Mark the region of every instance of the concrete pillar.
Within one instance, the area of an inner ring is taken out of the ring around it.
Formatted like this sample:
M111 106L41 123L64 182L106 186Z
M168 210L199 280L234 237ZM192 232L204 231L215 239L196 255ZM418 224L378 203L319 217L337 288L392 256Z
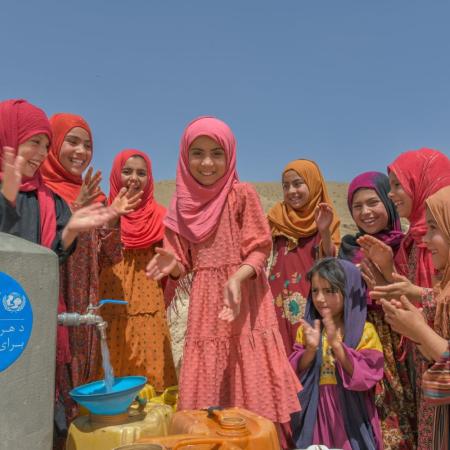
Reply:
M0 233L0 271L14 278L23 288L31 305L33 318L30 337L27 344L23 346L23 351L10 366L0 371L0 450L52 450L53 422L54 382L56 339L56 326L59 276L57 256L50 250L11 235ZM12 345L13 339L4 339L14 335L11 330L18 330L19 324L12 328L11 324L24 322L8 322L8 326L2 326L10 319L1 319L0 324L0 364L16 351L20 345ZM17 306L13 301L3 300L7 283L3 281L0 285L0 308L8 308L1 310L4 316L16 308L21 308L20 299ZM18 315L5 317L21 317ZM16 321L25 319L11 319Z

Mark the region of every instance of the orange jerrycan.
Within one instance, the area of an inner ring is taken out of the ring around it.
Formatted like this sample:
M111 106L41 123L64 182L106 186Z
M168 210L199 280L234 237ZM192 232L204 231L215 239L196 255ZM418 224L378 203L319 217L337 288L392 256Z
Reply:
M220 410L211 408L207 410L180 411L174 414L171 423L168 436L161 437L139 439L135 444L159 444L164 449L177 450L181 449L216 450L280 450L279 440L274 424L269 420L247 410L239 408L232 408Z
M102 450L110 450L116 447L127 444L132 444L139 439L155 436L163 436L168 434L170 422L173 414L172 407L164 404L148 403L144 407L138 409L131 407L128 413L116 415L90 415L80 416L73 421L69 428L66 444L66 450L85 450L89 449Z

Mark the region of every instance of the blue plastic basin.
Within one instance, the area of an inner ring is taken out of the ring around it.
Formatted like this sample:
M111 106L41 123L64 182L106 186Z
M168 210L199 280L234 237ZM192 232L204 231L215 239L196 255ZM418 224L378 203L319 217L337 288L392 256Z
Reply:
M119 377L115 378L112 391L107 393L104 380L100 380L73 388L69 393L74 400L94 414L105 415L116 415L126 412L138 393L146 385L147 378L143 376L128 376L124 377Z

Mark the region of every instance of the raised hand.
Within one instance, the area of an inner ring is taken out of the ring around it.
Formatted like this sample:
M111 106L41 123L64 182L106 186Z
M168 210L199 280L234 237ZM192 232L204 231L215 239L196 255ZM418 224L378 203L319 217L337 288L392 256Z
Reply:
M75 200L75 204L80 207L88 206L92 201L96 199L101 192L99 185L102 179L101 172L97 171L93 176L93 169L94 168L90 167L87 172L83 180L79 194Z
M385 285L387 283L377 266L368 259L363 259L360 264L359 267L363 278L366 283L369 290L373 290L377 286Z
M384 320L391 326L393 330L405 336L414 341L418 341L418 333L423 325L426 325L426 321L421 310L417 308L409 301L407 297L402 295L399 301L389 301L385 299L380 300L384 313Z
M156 246L155 251L155 255L149 263L146 268L146 274L148 278L156 280L160 280L166 276L172 275L179 276L179 273L177 273L177 261L175 255L170 251Z
M15 204L16 199L22 180L22 171L26 161L22 156L15 156L15 152L13 148L5 146L3 149L3 176L1 192L8 202Z
M318 229L321 234L325 231L329 230L332 223L333 217L333 210L331 206L326 203L319 203L315 209L314 213L315 217L315 221Z
M222 320L229 322L235 320L238 316L240 311L241 295L241 281L233 276L229 278L224 287L224 307L220 312L218 317Z
M85 231L101 227L118 216L117 214L112 208L103 206L101 203L96 203L89 206L78 209L72 215L62 233L62 240L64 248L68 248L73 242L79 233Z
M138 192L134 194L129 190L125 187L123 187L115 198L111 205L111 207L115 209L119 216L125 215L135 210L137 206L141 203L142 199L143 191Z
M394 258L392 248L383 242L372 236L366 234L357 239L357 242L360 246L365 256L377 265L386 280L391 282L391 275L394 271Z
M328 342L331 347L334 347L336 344L341 343L341 339L338 328L337 328L335 323L331 315L327 314L323 317L322 322L326 331L327 339Z
M372 299L382 299L380 298L389 299L399 299L402 295L420 302L423 290L421 287L415 285L406 277L394 272L392 275L394 282L390 284L379 286L378 285L373 287L369 294Z
M79 232L102 227L104 225L109 221L117 216L117 213L110 207L106 207L100 203L96 203L89 206L84 207L77 210L73 213L66 227L71 231Z
M305 348L312 351L316 351L320 344L321 333L320 324L320 320L315 320L312 327L309 323L302 319L300 322L303 328L303 333L305 340Z

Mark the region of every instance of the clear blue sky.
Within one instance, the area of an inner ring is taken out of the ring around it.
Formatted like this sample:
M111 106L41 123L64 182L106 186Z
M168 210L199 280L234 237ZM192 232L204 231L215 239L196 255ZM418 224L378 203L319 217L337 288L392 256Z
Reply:
M0 36L0 95L1 99L23 97L44 108L49 115L58 112L74 112L84 116L93 128L95 152L94 162L107 179L114 154L127 146L146 150L152 158L155 180L174 178L179 139L185 124L198 115L207 114L216 115L230 124L238 139L238 166L241 179L256 181L277 181L284 165L290 160L303 157L316 160L329 180L345 181L364 170L384 170L397 154L407 149L431 146L450 154L450 2L418 0L288 0L284 1L238 0L132 0L24 1L2 1Z

